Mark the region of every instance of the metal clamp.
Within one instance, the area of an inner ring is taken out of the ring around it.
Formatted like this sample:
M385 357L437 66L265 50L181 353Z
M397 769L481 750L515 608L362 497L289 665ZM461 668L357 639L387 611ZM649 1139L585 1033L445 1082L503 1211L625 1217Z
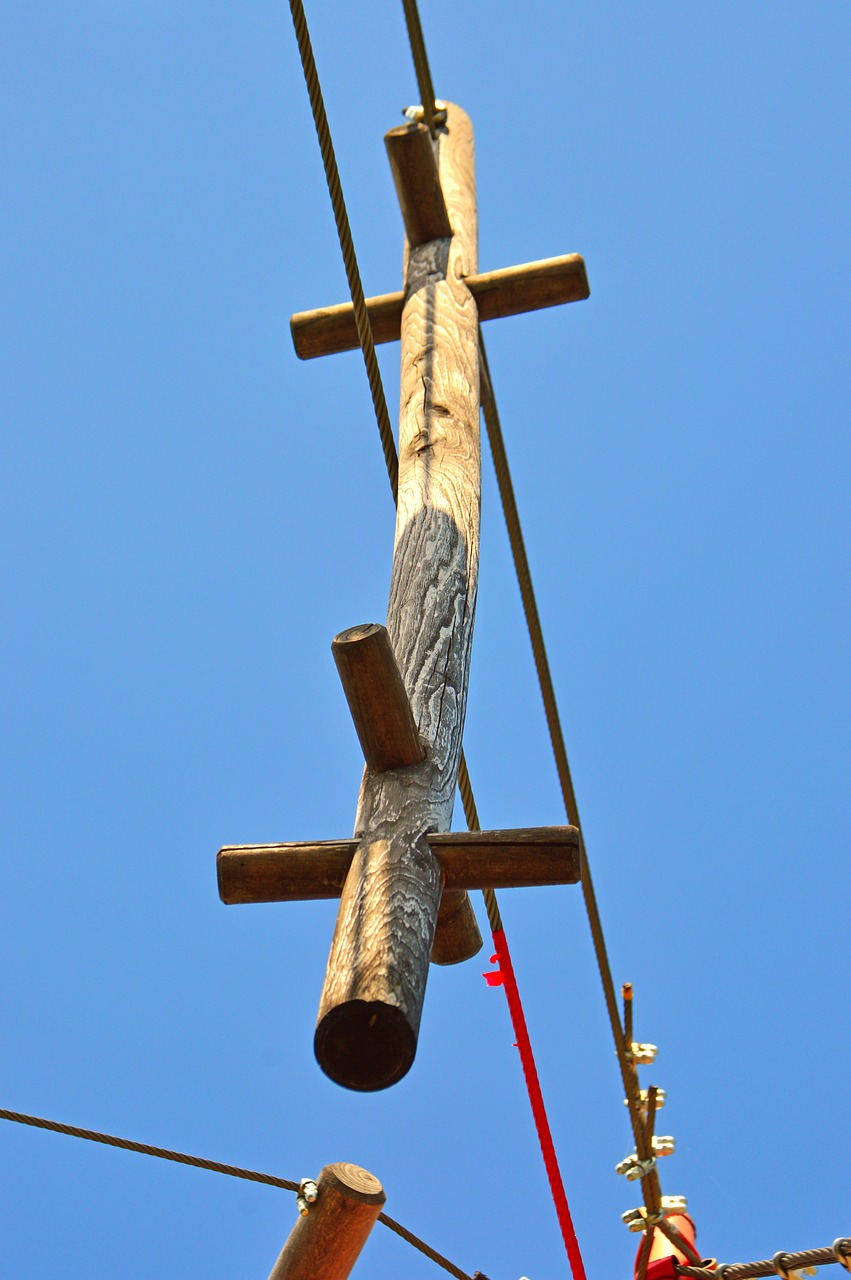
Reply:
M839 1237L833 1243L832 1248L838 1263L847 1271L851 1272L851 1258L848 1251L851 1250L851 1239Z
M403 116L411 123L423 123L425 120L425 112L422 105L412 105L403 109ZM434 122L439 125L445 124L447 117L447 110L446 103L441 100L435 99L434 106Z
M638 1154L634 1152L615 1166L615 1173L625 1176L628 1181L635 1181L648 1175L655 1166L656 1162L654 1155L645 1160L639 1159Z
M632 1042L627 1051L627 1056L637 1065L650 1065L655 1061L658 1051L657 1046L649 1043Z
M657 1088L656 1093L656 1109L658 1110L665 1106L666 1099L666 1091L661 1088ZM642 1088L639 1093L641 1107L646 1111L648 1104L648 1091ZM624 1099L624 1105L629 1107L629 1099Z
M675 1152L675 1140L673 1136L669 1135L654 1135L651 1140L653 1153L657 1157L669 1156Z
M783 1264L783 1260L787 1257L786 1252L781 1250L775 1253L772 1258L772 1264L777 1275L781 1277L781 1280L793 1280L794 1273L790 1273Z
M687 1200L685 1196L679 1195L663 1195L661 1198L661 1207L662 1215L666 1218L673 1216L682 1215L687 1212Z
M317 1184L313 1179L307 1178L300 1179L296 1202L298 1211L301 1216L307 1216L310 1210L310 1206L317 1200L319 1192Z

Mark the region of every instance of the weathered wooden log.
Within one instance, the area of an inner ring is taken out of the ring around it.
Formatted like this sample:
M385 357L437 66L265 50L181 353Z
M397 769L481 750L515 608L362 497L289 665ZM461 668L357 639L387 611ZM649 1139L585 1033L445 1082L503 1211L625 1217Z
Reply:
M354 832L360 841L343 889L314 1039L316 1058L328 1076L351 1089L372 1090L390 1086L407 1072L413 1062L442 886L442 870L428 843L427 832L450 828L460 755L478 574L480 493L478 314L464 277L476 271L476 214L472 125L463 110L449 106L446 126L437 136L439 177L454 235L408 250L401 336L402 348L398 506L387 628L427 756L419 766L364 776Z
M408 698L386 629L379 624L366 624L347 629L332 640L332 652L368 769L377 773L420 763L425 754Z
M499 889L579 883L579 845L577 828L560 827L474 832L426 833L426 840L442 868L444 887L441 905L448 903L447 920L459 909L458 897L464 890ZM229 905L235 904L339 898L359 842L351 840L223 847L216 856L220 900Z
M408 246L414 248L429 241L451 236L452 232L439 178L437 161L430 131L424 124L414 123L390 130L385 136L385 145L404 224Z
M308 1208L308 1214L299 1217L270 1274L269 1280L347 1280L356 1262L386 1199L381 1183L368 1171L350 1163L336 1163L323 1168L317 1180L317 1198Z
M587 299L590 294L584 258L578 254L570 254L469 276L465 282L476 301L480 322ZM357 348L359 344L352 303L345 303L294 314L289 322L296 355L304 360ZM399 340L405 294L398 292L366 299L366 304L376 345Z

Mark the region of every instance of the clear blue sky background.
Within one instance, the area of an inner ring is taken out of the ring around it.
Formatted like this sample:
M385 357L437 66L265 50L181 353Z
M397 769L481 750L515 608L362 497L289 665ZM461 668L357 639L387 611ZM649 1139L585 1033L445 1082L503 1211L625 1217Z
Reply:
M4 7L3 554L5 559L1 1105L297 1178L339 1158L362 1163L385 1182L389 1211L469 1271L546 1280L567 1274L502 994L482 981L488 958L431 974L416 1065L388 1094L350 1095L323 1078L312 1058L312 1028L336 909L329 903L225 909L216 898L214 855L220 844L349 835L361 761L328 649L335 631L385 613L394 517L358 353L300 365L289 346L289 313L345 299L345 283L286 4L183 0L8 0ZM573 251L585 253L593 292L588 303L491 324L488 345L616 978L636 983L636 1032L662 1049L646 1080L669 1090L659 1129L677 1136L678 1153L662 1167L663 1190L687 1195L704 1252L734 1261L827 1242L851 1229L848 1163L847 585L850 9L845 2L422 4L437 93L464 104L476 123L482 269ZM265 1277L295 1217L288 1194L3 1124L2 1277ZM577 889L503 893L502 907L589 1276L630 1277L634 1244L618 1217L639 1198L612 1170L631 1147L612 1045ZM402 232L381 138L417 93L398 2L314 3L308 8L367 293L399 287ZM485 826L540 825L563 817L492 476L486 457L482 577L465 746ZM426 1280L439 1272L380 1228L354 1274L375 1280ZM397 350L381 353L391 407L398 397Z

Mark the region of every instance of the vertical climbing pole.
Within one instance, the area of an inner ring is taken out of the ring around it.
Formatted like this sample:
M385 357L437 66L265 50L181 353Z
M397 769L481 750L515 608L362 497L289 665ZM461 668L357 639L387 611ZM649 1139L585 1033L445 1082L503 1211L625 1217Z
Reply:
M464 278L477 271L477 232L473 132L468 116L451 104L432 143L451 234L405 245L405 297L401 327L401 384L398 503L387 629L426 755L421 763L364 775L355 824L359 844L345 882L322 995L314 1043L317 1060L330 1077L351 1089L370 1090L390 1086L407 1072L413 1061L442 888L442 873L425 834L449 829L456 787L465 711L478 572L480 503L478 312ZM422 124L389 135L414 140L411 147L422 147ZM451 910L470 910L466 902L455 901Z

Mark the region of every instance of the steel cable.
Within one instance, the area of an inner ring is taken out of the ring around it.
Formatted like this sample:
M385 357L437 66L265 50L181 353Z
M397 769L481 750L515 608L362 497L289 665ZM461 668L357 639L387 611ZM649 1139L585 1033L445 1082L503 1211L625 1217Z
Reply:
M181 1164L294 1192L299 1190L298 1182L220 1162L71 1125L0 1108L0 1119L114 1147ZM388 1215L381 1213L378 1218L380 1222L458 1280L472 1280L467 1274L417 1236Z
M774 1259L748 1263L720 1264L713 1268L677 1265L677 1274L686 1277L693 1277L697 1280L751 1280L751 1278L776 1276L778 1272ZM840 1238L832 1246L804 1251L774 1255L785 1271L796 1271L808 1267L814 1267L839 1262L838 1252L846 1259L845 1266L851 1258L851 1238Z
M427 53L417 6L416 0L402 0L411 50L424 116L424 121L433 137L436 131L436 117L435 97Z
M482 376L482 406L513 559L565 809L568 820L579 830L581 885L593 943L637 1149L641 1153L645 1138L642 1113L637 1084L628 1057L604 935L586 851L580 816L563 734L512 481L483 338L480 330L480 361Z
M368 314L349 221L302 0L289 0L303 70L320 149L354 311L359 341L366 370L383 451L394 500L397 496L398 462L394 438L376 354L374 339Z

